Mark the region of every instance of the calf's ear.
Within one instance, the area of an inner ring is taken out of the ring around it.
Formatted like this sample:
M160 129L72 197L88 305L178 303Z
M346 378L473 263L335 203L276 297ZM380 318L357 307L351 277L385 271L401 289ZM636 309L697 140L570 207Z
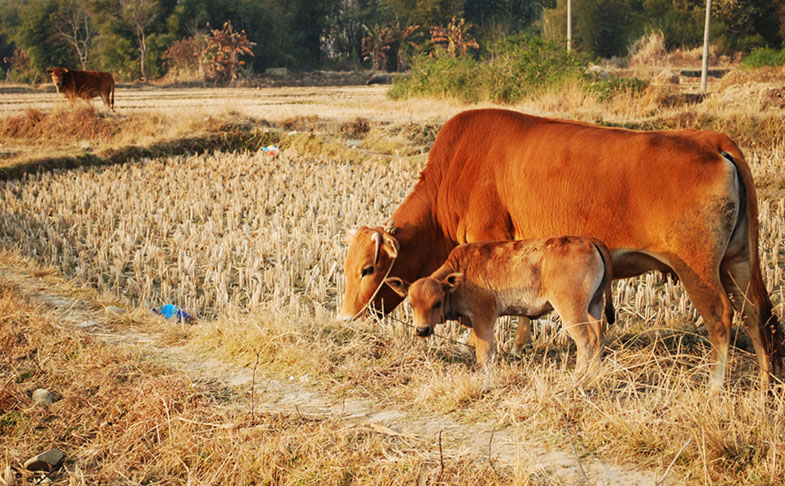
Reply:
M401 279L397 277L390 277L385 280L385 282L388 286L399 295L404 298L406 298L410 284Z
M462 283L464 279L464 273L452 273L447 275L442 282L442 286L444 291L450 293L455 291Z

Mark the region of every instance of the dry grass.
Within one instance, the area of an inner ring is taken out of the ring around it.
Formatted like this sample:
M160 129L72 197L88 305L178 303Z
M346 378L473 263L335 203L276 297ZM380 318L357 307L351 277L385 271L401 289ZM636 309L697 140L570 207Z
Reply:
M513 340L510 319L501 320L497 335L502 356L490 371L475 370L471 351L450 341L413 339L410 328L394 320L339 323L332 318L343 284L344 233L352 226L384 222L409 191L425 161L423 153L439 124L412 123L381 125L352 118L342 127L322 118L305 115L288 120L296 134L281 137L282 154L276 159L253 151L170 157L119 166L36 174L0 185L0 229L5 247L44 265L54 266L75 283L114 295L127 305L141 309L174 302L202 319L197 325L174 332L167 338L193 351L252 367L258 353L264 372L295 378L338 396L356 396L415 414L450 414L468 425L485 419L543 443L569 448L565 419L583 455L662 473L684 444L691 441L670 472L671 484L780 484L785 474L785 399L781 388L765 398L756 389L756 368L744 330L734 336L728 392L713 397L705 392L708 346L705 336L693 328L700 321L680 287L651 274L614 284L619 319L608 333L608 357L598 376L582 380L570 374L575 351L555 320L543 321L532 352L520 362L503 357ZM280 484L302 482L402 484L424 477L431 484L439 473L438 453L431 444L399 442L336 422L269 414L250 424L244 409L215 406L222 392L180 384L183 377L114 352L115 363L94 355L96 369L78 357L61 365L64 373L107 374L104 386L116 388L125 408L126 427L105 438L106 444L141 443L144 447L107 472L102 462L78 463L82 471L100 480L127 477L156 483L173 473L179 482L206 482L213 477L239 483L248 478ZM706 126L730 133L741 142L760 189L761 251L764 275L782 316L785 200L781 119L725 111L716 105L665 116L654 100L607 106L569 90L527 102L528 111L573 112L581 119L608 121L612 116L650 127ZM485 465L455 456L441 478L446 483L545 481L524 460L498 478ZM14 378L16 417L23 422L36 414L24 395L34 384ZM202 425L168 418L163 410L121 398L149 388L154 401ZM27 340L41 334L64 350L73 347L31 317L13 329L32 328ZM7 345L16 349L46 349L45 356L57 354L46 339L27 345L19 339ZM83 415L73 420L86 430L77 436L102 437L89 420ZM8 322L35 313L14 302L21 314L8 313ZM246 438L264 437L267 445L249 450ZM447 325L439 333L456 339L460 329ZM59 422L46 431L62 431L77 426ZM0 361L3 374L23 368ZM73 386L82 386L73 374L62 381ZM144 367L144 372L131 373L123 366ZM18 360L38 359L21 350ZM350 463L352 478L341 479ZM284 476L261 476L271 469ZM192 457L181 465L175 457ZM78 391L92 396L88 385ZM240 404L237 396L222 398ZM403 309L395 317L406 321Z
M176 371L150 362L144 355L106 345L74 330L55 316L31 305L6 280L0 280L0 407L0 433L3 437L4 453L0 460L0 472L10 465L27 485L35 479L19 465L28 457L49 447L57 447L67 453L63 470L53 476L57 484L281 484L410 484L419 480L433 485L438 476L446 484L501 484L533 480L503 468L498 471L504 475L487 477L490 467L468 454L452 451L440 457L437 445L427 440L387 434L357 423L256 410L253 415L246 398L206 381L192 381ZM47 406L34 404L30 397L34 388L45 387L52 391L56 402Z
M203 137L232 130L238 123L231 113L219 117L191 115L172 116L154 112L121 116L97 110L94 106L84 103L79 103L71 107L45 111L29 108L23 114L14 114L0 119L0 167L9 167L35 160L44 160L67 156L80 156L91 153L101 157L112 151L129 147L149 146L164 141L176 141L183 138Z
M661 65L663 57L665 57L666 52L663 32L658 30L649 32L634 42L629 49L629 65Z

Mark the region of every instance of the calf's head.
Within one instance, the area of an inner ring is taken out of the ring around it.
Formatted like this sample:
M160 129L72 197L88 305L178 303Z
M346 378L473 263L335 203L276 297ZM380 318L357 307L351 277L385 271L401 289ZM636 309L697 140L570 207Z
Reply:
M346 287L344 293L342 306L338 318L344 320L350 320L357 317L370 307L380 312L382 308L392 309L400 302L400 298L383 286L383 281L398 255L399 243L392 235L380 227L375 228L362 227L346 237L349 245L344 267L346 278Z
M427 337L433 334L434 326L438 323L443 322L448 305L448 297L462 284L464 276L462 273L451 273L440 281L432 277L421 278L410 284L397 277L391 277L385 280L388 286L404 298L408 296L413 311L416 334L421 337Z

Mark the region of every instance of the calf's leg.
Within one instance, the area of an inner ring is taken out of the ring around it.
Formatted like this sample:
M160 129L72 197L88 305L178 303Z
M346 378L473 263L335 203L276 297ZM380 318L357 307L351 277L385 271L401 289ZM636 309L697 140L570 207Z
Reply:
M516 336L516 341L513 348L512 353L515 357L522 357L524 348L531 343L531 319L525 316L518 316L518 326Z
M566 331L575 342L577 348L576 371L582 371L599 363L602 355L602 306L600 302L589 305L574 302L566 306L553 303L553 307L561 317Z
M472 316L472 327L474 335L474 340L477 365L484 366L488 364L492 358L495 351L494 324L498 316L494 314L485 314Z

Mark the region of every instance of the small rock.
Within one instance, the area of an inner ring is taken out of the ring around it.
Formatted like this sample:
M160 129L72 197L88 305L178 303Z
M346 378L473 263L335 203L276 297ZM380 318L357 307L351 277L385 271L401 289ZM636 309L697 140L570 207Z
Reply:
M125 309L117 306L107 306L105 309L106 313L118 315L126 312Z
M39 404L51 404L54 400L52 395L49 391L45 389L39 388L34 391L32 395L33 401Z
M77 327L82 328L86 328L93 327L98 325L97 322L91 320L87 320L77 324Z
M53 448L45 452L29 459L24 464L25 468L31 471L44 471L48 472L53 470L56 467L60 465L65 457L65 453L55 448Z
M391 84L393 79L391 75L385 74L374 74L366 81L366 85L383 84Z

